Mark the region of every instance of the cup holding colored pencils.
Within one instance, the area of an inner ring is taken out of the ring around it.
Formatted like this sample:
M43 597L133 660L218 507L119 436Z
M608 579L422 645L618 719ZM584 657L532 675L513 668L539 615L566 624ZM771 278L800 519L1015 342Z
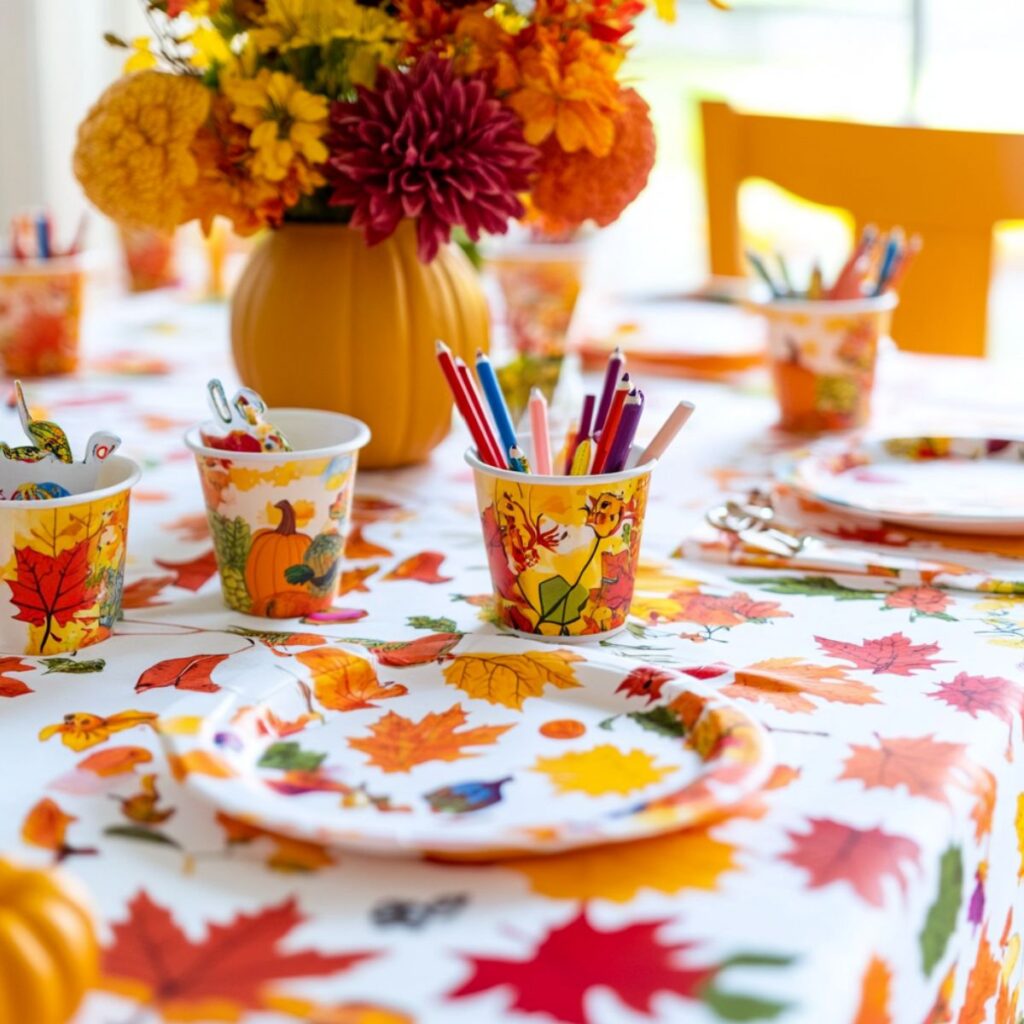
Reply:
M77 369L81 312L84 287L84 271L78 259L84 231L84 220L80 224L73 240L65 247L55 245L52 222L46 214L35 217L17 217L12 221L9 257L0 264L0 357L7 375L26 377L66 374Z
M898 227L882 237L873 226L868 226L833 282L826 281L816 262L805 289L795 289L785 258L778 253L773 263L753 252L747 252L748 262L770 291L772 300L750 305L766 319L769 362L780 410L779 428L793 433L814 433L859 428L869 419L879 342L888 335L899 288L922 244L918 235L907 241Z
M602 396L587 395L580 422L557 455L552 452L545 399L538 391L530 399L530 435L517 435L486 356L478 355L477 368L482 396L470 373L439 343L438 356L449 383L456 382L455 401L477 443L464 456L474 473L479 512L492 580L496 622L520 636L563 643L605 637L625 627L631 603L652 469L693 411L691 403L681 403L646 448L634 443L642 407L641 392L632 388L621 354L614 357Z

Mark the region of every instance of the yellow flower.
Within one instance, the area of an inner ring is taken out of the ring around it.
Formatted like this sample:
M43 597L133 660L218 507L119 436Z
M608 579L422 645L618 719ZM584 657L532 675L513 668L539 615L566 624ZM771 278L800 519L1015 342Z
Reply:
M75 751L81 751L106 741L112 734L141 725L153 724L157 717L154 713L129 710L104 717L82 712L67 714L60 724L46 726L39 732L39 740L45 741L56 735L60 735L64 745Z
M131 42L132 53L126 60L122 71L126 73L150 69L157 64L157 57L152 51L150 37L143 36L134 38Z
M200 69L205 69L215 64L224 64L231 60L232 54L224 37L217 30L205 25L200 25L187 37L187 41L192 45L194 51L190 59L191 64Z
M195 78L144 70L116 81L104 92L80 125L73 168L89 199L115 221L171 230L186 219L187 191L196 183L198 168L190 147L210 108L210 92Z
M405 35L402 23L376 7L362 5L355 0L267 0L266 11L249 35L253 45L258 51L274 50L283 52L306 47L326 47L337 39L353 45L346 47L343 60L335 60L325 53L327 80L323 84L341 88L348 83L373 86L379 64L394 64L399 44Z
M263 68L254 79L226 78L223 83L224 91L234 105L231 120L251 129L249 143L255 154L252 169L254 175L273 182L285 179L294 163L303 161L315 165L327 160L328 150L321 140L327 129L328 104L326 97L306 92L292 76Z

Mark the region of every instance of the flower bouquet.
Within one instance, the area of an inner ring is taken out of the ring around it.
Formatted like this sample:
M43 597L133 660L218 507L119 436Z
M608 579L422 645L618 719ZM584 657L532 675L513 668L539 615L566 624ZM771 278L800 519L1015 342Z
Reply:
M445 337L457 352L485 341L478 287L447 243L457 228L474 241L523 217L543 230L564 233L590 221L603 226L615 220L644 187L655 155L647 104L620 80L630 34L646 0L141 0L153 34L131 41L108 35L110 44L130 50L125 75L108 88L81 123L74 171L92 202L119 223L169 229L195 218L208 230L215 216L226 217L243 236L264 228L332 226L330 246L310 230L288 253L293 262L301 248L316 248L351 284L344 309L336 289L318 317L316 297L273 286L278 276L263 269L259 289L241 286L234 310L233 343L242 376L273 402L342 409L369 421L375 434L366 462L394 464L416 453L410 437L374 454L398 427L379 423L380 410L360 408L341 377L368 368L349 348L371 343L392 376L403 377L416 351L429 366L435 336ZM442 381L409 432L434 444L443 435L433 422L449 414ZM365 309L410 302L421 334ZM397 273L408 279L398 293L373 285ZM387 261L366 254L390 245L399 249ZM289 326L289 360L280 357L283 325ZM267 301L286 306L290 320L267 311ZM256 337L267 320L275 324L276 338ZM655 0L662 16L672 18L672 0ZM360 278L352 263L377 269ZM309 265L305 278L324 279ZM443 274L428 265L448 261Z

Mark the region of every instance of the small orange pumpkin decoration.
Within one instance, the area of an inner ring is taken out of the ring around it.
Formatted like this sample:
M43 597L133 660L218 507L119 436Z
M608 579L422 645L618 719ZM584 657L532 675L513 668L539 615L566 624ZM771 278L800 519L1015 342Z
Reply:
M78 885L61 872L21 867L9 861L0 860L0 1024L66 1024L74 1015L84 995L98 975L99 947L87 898Z
M305 602L296 602L292 595L310 596L304 584L291 584L286 580L285 571L290 567L301 563L311 542L310 536L297 532L294 510L290 501L282 499L273 506L281 512L281 520L276 528L257 531L253 538L245 569L245 581L252 603L252 615L266 615L274 610L275 606L287 605L290 614L304 614ZM275 617L283 617L279 609ZM300 604L303 610L293 611Z

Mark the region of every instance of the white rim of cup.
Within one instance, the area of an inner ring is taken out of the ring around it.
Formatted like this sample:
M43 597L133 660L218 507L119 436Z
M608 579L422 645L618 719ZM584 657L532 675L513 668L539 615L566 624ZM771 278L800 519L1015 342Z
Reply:
M752 311L763 312L796 313L822 316L837 315L841 316L862 313L886 312L895 309L899 301L899 296L893 292L888 292L880 296L838 300L811 300L800 298L780 298L763 301L748 299L745 303Z
M605 483L614 484L649 474L658 463L657 459L650 460L642 464L611 474L594 474L571 476L554 474L544 475L533 473L526 474L489 465L478 458L475 448L471 447L464 452L465 460L473 470L513 482L528 483L532 486L585 486Z
M283 414L286 419L293 414L305 416L314 415L344 422L356 432L349 440L321 447L286 451L254 452L220 449L204 445L200 438L200 430L205 427L224 429L225 425L208 419L187 429L183 442L195 454L214 459L228 459L233 462L258 464L265 463L272 459L277 462L289 462L334 456L358 451L371 440L370 428L362 421L346 414L325 410L283 407L267 409L267 421L278 425L276 421ZM286 427L281 426L282 433L288 434Z
M66 507L89 503L116 495L133 487L141 477L141 469L135 461L124 456L114 454L105 461L104 465L126 464L130 468L126 477L116 484L63 497L37 500L0 499L0 508L32 510L36 509L43 510Z

